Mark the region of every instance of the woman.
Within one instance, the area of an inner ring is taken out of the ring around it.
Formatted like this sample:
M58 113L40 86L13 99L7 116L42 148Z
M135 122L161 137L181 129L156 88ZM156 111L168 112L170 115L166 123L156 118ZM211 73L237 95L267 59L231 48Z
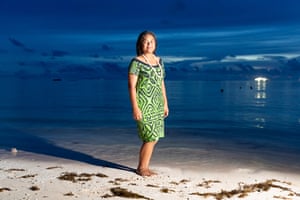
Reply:
M139 136L143 142L143 143L140 149L139 157L139 161L136 173L142 176L151 176L157 174L149 169L150 160L155 146L159 139L160 138L164 137L164 118L168 116L169 111L164 80L165 74L164 66L162 60L155 55L157 43L155 34L149 31L144 31L139 36L136 43L136 49L137 57L133 58L129 66L129 70L128 79L130 99L132 107L134 120L136 120L138 129Z

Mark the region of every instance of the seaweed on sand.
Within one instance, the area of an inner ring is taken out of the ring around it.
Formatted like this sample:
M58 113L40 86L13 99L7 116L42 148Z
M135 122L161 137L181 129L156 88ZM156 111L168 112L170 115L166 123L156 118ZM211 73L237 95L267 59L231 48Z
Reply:
M182 181L177 182L173 181L169 183L175 185L184 184L190 182L190 180L184 179L180 180Z
M45 168L48 170L55 169L62 169L62 167L58 166L51 166L53 167L49 167Z
M197 185L197 186L202 187L204 187L208 189L209 188L211 188L211 184L216 183L221 183L221 181L217 180L204 180L203 182Z
M145 186L148 187L159 188L159 186L158 185L148 184Z
M102 178L108 177L107 175L99 173L95 174L83 173L79 174L72 172L65 172L63 173L62 174L62 175L58 177L58 179L68 181L75 182L73 183L80 181L90 181L92 177L92 176L96 176Z
M94 175L101 178L107 178L108 176L104 174L100 173L98 173L96 174Z
M121 185L121 182L127 182L130 180L126 179L120 178L116 178L113 180L109 181L109 183L116 185Z
M162 193L166 193L175 192L175 191L167 188L163 188L160 190Z
M24 175L19 178L35 178L33 177L37 176L37 174L31 174L27 175Z
M69 193L64 194L64 196L73 196L75 195L71 192L67 192Z
M33 191L37 191L41 189L37 186L33 186L29 188L29 189Z
M107 198L115 196L126 198L135 199L143 199L150 200L150 198L144 196L133 192L131 192L124 188L116 187L115 188L111 188L110 190L113 195L109 195L107 194L101 197L103 198Z
M249 193L256 192L260 192L264 191L265 192L272 188L276 188L281 189L281 190L290 192L290 195L296 195L297 197L297 193L294 192L289 188L274 184L274 182L280 182L280 181L273 179L272 180L268 180L264 182L253 184L251 184L240 186L240 188L229 191L222 190L221 192L217 193L191 193L191 195L196 195L206 197L211 196L216 198L216 200L221 200L225 198L230 198L237 195L240 198L247 196Z
M12 168L5 171L9 172L16 171L22 172L20 171L25 171L25 169L22 169Z

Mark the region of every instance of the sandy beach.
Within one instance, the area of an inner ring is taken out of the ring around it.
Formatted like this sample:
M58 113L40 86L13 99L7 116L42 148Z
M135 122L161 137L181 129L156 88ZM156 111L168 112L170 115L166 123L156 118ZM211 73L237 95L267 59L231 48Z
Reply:
M108 165L107 167L88 164L87 163L28 152L22 151L15 152L0 150L0 199L10 200L25 199L31 200L40 199L91 199L150 199L167 200L185 199L189 200L196 199L253 199L257 200L272 199L282 199L287 200L300 199L300 175L291 173L275 171L263 171L249 168L234 168L221 171L206 169L196 170L195 166L190 170L165 166L154 165L152 169L159 174L151 177L141 177L137 175L132 171L135 163L130 166L123 166L123 169Z

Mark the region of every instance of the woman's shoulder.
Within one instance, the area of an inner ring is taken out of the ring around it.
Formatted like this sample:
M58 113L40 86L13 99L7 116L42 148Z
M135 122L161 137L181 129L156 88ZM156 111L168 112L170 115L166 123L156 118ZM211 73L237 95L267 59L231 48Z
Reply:
M163 61L161 57L157 56L157 59L160 64L163 64Z
M133 58L132 58L131 62L135 62L145 64L145 63L142 56L137 56Z
M131 59L131 63L135 63L139 64L148 65L145 60L146 59L142 56L137 56ZM157 61L161 64L163 63L162 59L158 56L156 56Z

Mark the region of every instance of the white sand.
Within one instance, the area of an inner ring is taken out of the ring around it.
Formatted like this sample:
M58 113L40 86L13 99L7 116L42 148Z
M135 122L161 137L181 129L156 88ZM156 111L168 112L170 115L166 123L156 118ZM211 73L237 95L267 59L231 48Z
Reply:
M34 154L26 152L18 152L15 156L10 152L0 150L0 199L6 200L47 199L53 200L68 199L86 199L90 200L97 199L126 199L126 198L114 195L111 190L113 188L120 188L140 195L146 197L143 199L173 200L214 199L251 199L255 200L276 199L300 199L300 175L298 174L275 172L277 171L257 171L254 169L226 169L226 171L214 171L209 169L203 170L196 170L193 166L193 171L185 170L163 166L153 166L153 169L160 175L144 178L139 176L132 172L110 168L95 166L80 162L53 157ZM67 173L76 173L75 181L65 180L60 180L59 177ZM232 196L228 198L224 194L231 191ZM100 177L100 175L105 175L108 177ZM223 191L224 197L219 193Z

